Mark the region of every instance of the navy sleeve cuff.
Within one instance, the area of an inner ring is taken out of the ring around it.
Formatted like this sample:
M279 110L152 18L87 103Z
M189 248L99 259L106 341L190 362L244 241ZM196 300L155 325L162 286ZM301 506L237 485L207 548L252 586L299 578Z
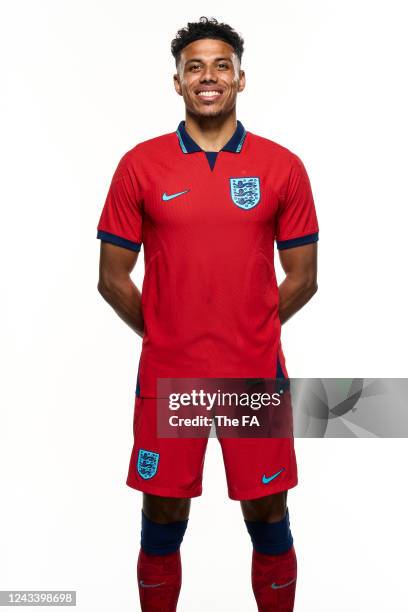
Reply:
M141 248L141 243L137 243L123 238L111 233L103 231L98 230L97 234L97 238L103 241L107 242L138 252Z
M277 249L281 250L304 245L312 243L318 241L319 236L318 232L310 234L303 236L287 240L277 241Z

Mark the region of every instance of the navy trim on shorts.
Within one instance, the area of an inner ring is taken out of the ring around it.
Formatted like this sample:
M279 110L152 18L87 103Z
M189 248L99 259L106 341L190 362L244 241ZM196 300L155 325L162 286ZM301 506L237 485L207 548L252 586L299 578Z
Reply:
M278 355L277 360L277 365L276 378L282 379L286 379L286 377L281 366L281 364Z

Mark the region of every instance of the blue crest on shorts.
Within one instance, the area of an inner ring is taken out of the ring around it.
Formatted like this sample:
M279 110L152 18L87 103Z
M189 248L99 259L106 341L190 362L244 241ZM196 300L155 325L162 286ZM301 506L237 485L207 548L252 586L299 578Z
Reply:
M159 459L159 454L154 452L142 449L139 449L138 457L137 462L137 470L140 476L144 479L149 479L155 476L157 472L158 465Z
M236 177L228 179L230 180L230 189L232 201L239 207L246 210L253 208L259 203L260 197L260 181L258 177Z

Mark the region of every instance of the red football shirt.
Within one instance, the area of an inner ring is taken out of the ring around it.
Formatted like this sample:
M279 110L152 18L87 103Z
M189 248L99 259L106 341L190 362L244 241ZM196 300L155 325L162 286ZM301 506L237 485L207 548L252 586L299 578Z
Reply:
M135 251L144 248L145 272L142 289L142 309L145 326L137 383L137 394L143 397L156 397L157 378L240 378L275 377L286 370L280 342L279 296L274 267L274 240L280 250L317 241L319 230L311 187L304 165L298 156L283 146L247 131L239 120L234 135L219 153L206 153L189 137L183 120L176 131L139 143L122 157L114 174L98 226L98 238Z

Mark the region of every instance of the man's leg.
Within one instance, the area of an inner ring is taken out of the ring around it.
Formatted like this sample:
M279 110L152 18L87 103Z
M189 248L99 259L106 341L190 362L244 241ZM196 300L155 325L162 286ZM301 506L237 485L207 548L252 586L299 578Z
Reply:
M172 612L176 611L181 584L181 568L180 547L188 522L191 500L187 498L162 497L144 493L143 498L141 544L138 560L137 569L139 593L142 612Z
M252 585L259 612L292 612L294 607L297 573L297 560L290 529L289 514L287 507L287 491L283 491L257 499L241 501L241 506L246 525L253 544L252 569Z

